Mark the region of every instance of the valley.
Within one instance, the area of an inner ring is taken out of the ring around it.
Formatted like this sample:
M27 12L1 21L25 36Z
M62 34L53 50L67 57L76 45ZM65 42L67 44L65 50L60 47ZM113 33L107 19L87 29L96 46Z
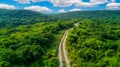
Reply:
M58 14L45 14L37 12L35 12L27 10L12 10L0 9L0 67L118 67L120 66L119 62L120 62L120 10L114 10L88 11L82 11L70 12Z

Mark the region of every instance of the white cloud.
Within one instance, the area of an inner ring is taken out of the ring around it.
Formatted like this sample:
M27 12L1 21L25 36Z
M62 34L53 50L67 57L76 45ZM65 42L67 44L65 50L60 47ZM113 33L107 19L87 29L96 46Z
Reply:
M75 3L76 7L94 7L98 5L103 4L108 2L108 0L90 0L90 2L82 2L82 1Z
M38 6L29 6L31 7L26 7L23 9L28 10L35 11L39 12L46 13L52 12L52 10L46 7Z
M98 5L103 4L108 2L108 0L90 0L90 2L84 2L81 0L50 0L51 4L52 2L54 6L57 7L67 7L73 5L74 5L78 7L92 7Z
M106 3L108 3L108 0L90 0L90 3L93 5L98 5Z
M68 10L72 12L73 11L81 11L81 9L77 8L73 8L75 9Z
M57 11L59 12L57 13L63 13L67 12L63 9L61 9Z
M2 4L0 4L0 8L5 9L16 9L16 7L12 5Z
M91 3L87 2L82 2L74 4L77 6L75 7L93 7L93 5Z
M48 0L13 0L15 1L22 4L30 4L30 1L33 2L37 2L48 1Z
M29 4L30 2L30 0L13 0L15 1L22 4Z
M72 5L72 2L68 0L50 0L51 3L56 7L67 7Z
M27 3L28 4L31 2L38 2L47 1L52 3L54 7L68 7L74 5L78 8L79 7L95 7L101 4L103 4L107 3L106 7L108 8L106 9L116 9L120 8L120 4L118 3L114 3L117 1L115 0L89 0L89 2L83 2L83 0L13 0L20 3L25 4ZM51 11L50 12L52 11L48 8L41 9L41 6L40 8L36 7L29 7L30 10L33 10L34 8L34 11L43 12L43 10L47 11ZM63 10L59 10L60 12L64 12L66 10L61 9ZM27 6L27 8L28 8L28 7ZM36 8L38 9L35 9Z
M32 0L32 2L40 2L45 1L47 0Z
M109 3L106 5L107 9L120 9L120 3Z

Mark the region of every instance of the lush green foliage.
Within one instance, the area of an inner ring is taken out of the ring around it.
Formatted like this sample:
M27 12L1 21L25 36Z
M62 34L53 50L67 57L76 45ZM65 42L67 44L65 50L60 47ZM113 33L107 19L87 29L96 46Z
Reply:
M95 18L101 18L99 19L109 18L113 20L119 19L120 17L120 10L112 10L114 11L110 10L112 11L108 10L103 10L99 11L80 11L72 12L57 14L52 14L52 16L57 17L62 19L66 19L64 20L68 19L72 19L75 18L73 19L84 18L90 18L88 19Z
M35 12L24 10L10 10L0 9L0 28L3 27L15 27L21 25L29 24L33 24L37 22L49 22L59 20L56 18L52 17L45 14Z
M60 14L48 15L30 11L22 10L10 10L0 9L0 67L58 67L59 64L57 55L58 45L62 35L63 34L65 29L71 28L74 22L79 22L79 28L75 27L69 34L69 36L67 42L67 49L69 53L70 60L73 67L105 67L109 66L114 67L119 67L120 65L120 51L120 29L120 19L119 21L120 15L120 11L89 11L71 12ZM88 18L84 20L83 21L84 18Z
M59 63L58 64L57 52L57 48L60 40L63 33L62 30L66 29L72 26L74 22L68 21L65 22L57 20L59 21L53 22L39 22L32 24L26 24L13 27L2 27L0 30L0 67L46 67L58 67ZM13 23L9 23L8 25L12 24Z
M119 21L119 22L111 22L112 19L109 18L109 20L104 19L100 20L102 19L86 19L78 22L81 22L79 23L79 27L75 27L69 34L69 36L67 40L67 50L68 50L71 63L72 67L119 67L120 65L120 25L120 20L115 20L118 21Z

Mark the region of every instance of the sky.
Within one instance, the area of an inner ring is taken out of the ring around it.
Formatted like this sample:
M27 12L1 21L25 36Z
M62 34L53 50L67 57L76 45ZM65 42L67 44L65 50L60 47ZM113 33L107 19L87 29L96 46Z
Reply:
M0 8L5 9L21 9L35 11L43 13L62 13L74 11L79 11L94 10L120 10L120 0L0 0Z

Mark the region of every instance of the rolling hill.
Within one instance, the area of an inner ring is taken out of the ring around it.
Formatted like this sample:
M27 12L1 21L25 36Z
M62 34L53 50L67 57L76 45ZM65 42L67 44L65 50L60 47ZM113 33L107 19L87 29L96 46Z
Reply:
M52 14L52 16L57 17L63 19L70 19L83 18L111 18L111 17L119 19L120 17L120 10L102 10L100 11L80 11L70 12L57 14ZM117 16L117 17L116 18L116 16Z
M60 41L63 34L66 30L70 29L70 30L68 34L66 46L66 50L68 51L68 55L70 59L70 65L73 67L105 67L109 66L113 67L117 67L119 66L120 58L119 59L120 53L120 44L120 29L120 12L119 10L111 11L81 11L71 12L59 14L46 14L25 10L10 10L0 9L0 67L57 67L59 66L58 57L58 46ZM76 21L78 23L78 27L73 27L73 25Z
M49 16L48 15L36 12L25 10L12 10L0 9L0 27L5 27L5 26L9 27L13 26L11 27L15 27L19 25L29 24L33 24L37 22L45 22L56 21L56 18Z

